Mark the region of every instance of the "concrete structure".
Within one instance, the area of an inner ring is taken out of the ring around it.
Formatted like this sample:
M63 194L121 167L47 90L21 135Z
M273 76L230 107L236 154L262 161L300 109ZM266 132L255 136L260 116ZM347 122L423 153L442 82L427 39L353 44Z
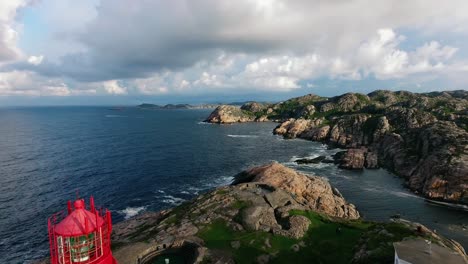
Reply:
M467 260L459 254L449 249L430 242L426 240L418 238L419 239L415 239L405 240L400 242L394 243L395 257L394 264L464 264L468 264Z

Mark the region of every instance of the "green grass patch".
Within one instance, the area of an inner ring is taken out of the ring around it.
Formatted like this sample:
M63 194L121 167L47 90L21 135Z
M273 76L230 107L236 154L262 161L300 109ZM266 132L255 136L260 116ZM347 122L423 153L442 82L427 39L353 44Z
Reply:
M172 215L163 220L162 222L165 223L169 225L178 224L180 221L180 219L178 219L178 216L174 214L175 215Z
M296 112L301 106L301 104L296 100L288 100L278 105L278 107L275 111L275 114L270 117L277 118L283 118L294 117Z
M371 252L366 259L359 262L363 264L380 263L392 263L394 255L393 243L403 240L405 238L418 236L417 235L414 230L412 230L407 226L401 223L396 223L392 222L390 223L383 223L377 224L370 228L367 232L363 234L363 238L365 242L366 251Z
M221 190L216 191L216 194L221 195L227 194L228 192L229 191L225 189L221 189Z
M250 111L245 110L241 110L241 113L247 116L252 117L256 117L255 113L254 113Z
M341 116L347 114L347 113L336 110L329 110L331 111L321 112L315 112L312 116L311 114L311 119L318 118L326 118L324 119L329 120L333 117L337 116Z
M335 124L331 121L326 119L324 119L321 124L316 127L334 126L333 125Z
M231 207L239 210L237 214L235 215L233 220L238 223L241 224L243 224L242 217L242 215L244 211L247 207L251 205L251 203L249 202L238 200L236 200L231 206Z
M366 104L370 102L369 98L365 95L364 94L356 93L355 95L359 101L363 104Z
M254 261L259 255L285 251L290 251L291 246L298 242L296 240L281 236L277 236L270 233L259 231L247 232L249 231L235 231L226 225L226 222L222 220L217 220L212 223L200 231L199 231L198 236L204 240L207 247L213 249L223 250L231 252L236 263L253 263ZM231 243L234 241L240 241L240 247L237 249L232 248ZM268 240L271 247L266 247L266 241Z
M240 200L236 200L236 201L232 203L231 207L239 210L243 209L249 206L252 203Z
M218 220L202 229L197 235L204 240L208 248L223 250L231 252L236 263L252 263L259 255L276 253L276 257L269 262L272 263L349 263L354 254L354 248L362 234L374 224L358 220L354 221L336 221L315 212L294 210L289 213L292 215L302 215L310 219L311 224L307 233L302 239L298 240L282 236L260 231L235 231L228 227L223 220ZM301 248L299 252L292 251L292 246L302 241L305 246ZM239 241L241 246L237 249L232 248L231 241ZM267 239L271 247L266 246ZM339 227L340 231L336 232Z
M283 252L271 263L349 263L354 256L355 246L361 236L372 224L358 220L352 221L336 221L318 213L310 211L305 211L291 210L290 215L301 215L307 217L311 222L309 230L302 240L303 240L306 246L298 253L289 251Z
M217 220L206 226L199 231L198 236L205 241L205 245L209 248L223 251L231 255L236 263L254 263L257 257L264 254L271 254L276 255L268 263L318 263L329 264L350 263L356 251L365 245L367 251L371 252L369 257L359 263L391 263L393 259L393 242L400 241L407 237L412 237L416 235L414 230L401 223L377 223L358 220L348 220L329 217L325 215L311 211L292 210L289 215L299 215L307 217L311 222L309 229L304 237L298 240L262 231L233 231L224 220ZM293 251L292 246L298 243L302 244L298 252ZM236 250L230 243L234 241L239 241L240 245Z

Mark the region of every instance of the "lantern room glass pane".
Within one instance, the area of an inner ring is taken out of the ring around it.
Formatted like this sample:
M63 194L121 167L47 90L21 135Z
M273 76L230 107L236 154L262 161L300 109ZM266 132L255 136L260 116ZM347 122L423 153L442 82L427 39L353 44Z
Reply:
M95 236L93 232L92 234L69 238L70 248L71 258L73 263L78 263L86 261L90 259L90 257L94 250L94 238Z

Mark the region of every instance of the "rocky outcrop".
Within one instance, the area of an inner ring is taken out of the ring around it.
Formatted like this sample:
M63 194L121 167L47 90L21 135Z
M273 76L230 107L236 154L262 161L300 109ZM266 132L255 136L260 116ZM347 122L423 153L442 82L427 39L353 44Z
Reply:
M443 200L451 202L468 203L468 162L467 139L468 135L466 123L468 116L465 109L468 109L467 92L432 93L423 95L403 92L376 91L367 96L352 94L348 94L326 101L315 103L323 114L313 118L288 119L275 128L274 133L289 138L300 138L328 143L330 146L348 149L336 156L336 161L343 169L355 169L384 167L407 179L407 186L429 198ZM448 115L442 113L457 113Z
M222 105L216 108L209 116L205 121L209 123L228 124L234 123L253 122L251 121L262 122L269 121L268 116L261 113L265 108L265 106L261 104L253 102L245 104L239 108L239 107L231 105Z
M205 121L206 122L212 123L227 124L241 122L250 122L255 120L255 116L251 114L250 115L245 112L238 107L237 106L225 105L221 105L215 109Z
M379 167L378 162L377 154L364 147L356 149L350 149L343 151L338 152L333 156L336 164L338 164L340 168L345 169L356 170L360 170L365 168L370 169L374 169Z
M253 168L238 175L233 184L236 184L248 182L260 184L265 184L272 187L283 190L294 195L297 202L301 205L311 210L322 212L328 215L350 219L354 219L359 218L359 214L354 205L347 203L339 192L335 192L328 182L324 179L316 176L308 175L303 174L277 163L273 163L265 166Z
M369 140L367 133L365 133L364 125L369 118L369 115L363 114L358 114L354 115L347 115L342 118L338 119L331 129L328 140L330 143L339 147L350 148L354 148L368 144Z
M338 219L359 219L359 214L354 205L347 203L338 190L334 189L324 178L300 173L275 162L264 166L252 168L237 175L232 185L218 188L176 208L155 213L146 213L114 226L113 243L118 246L114 251L114 255L121 264L134 263L138 258L142 259L158 250L162 252L166 249L177 249L184 245L190 245L193 249L196 258L201 260L206 257L226 263L230 263L228 258L221 261L225 256L220 256L206 248L200 232L205 227L222 221L227 227L238 232L268 232L275 235L297 239L301 239L308 232L311 221L305 216L290 214L291 210L307 211L312 210ZM230 241L230 248L239 249L240 245L239 241ZM272 246L266 241L266 246Z
M343 148L347 151L336 156L336 161L341 168L348 169L376 168L383 167L406 179L408 187L429 198L468 204L468 152L467 148L468 114L468 91L451 91L420 94L403 91L394 92L380 90L368 94L348 93L340 96L325 98L310 94L267 106L256 103L250 103L235 111L224 109L215 110L207 121L217 123L225 123L274 120L281 122L272 132L285 138L299 138L327 143L332 147Z
M468 203L468 134L466 130L460 128L451 122L443 121L439 121L402 136L396 134L392 134L386 137L379 145L379 150L384 158L386 165L407 178L409 187L422 193L430 198Z
M267 105L256 102L248 102L244 104L241 107L242 110L249 111L255 113L263 111L267 106Z
M364 149L349 149L349 150L337 153L335 156L336 161L339 163L339 167L345 169L363 169L365 164L366 150Z
M319 156L315 158L304 158L293 160L298 164L317 164L323 162L326 158L326 156Z
M318 138L324 134L327 135L328 133L329 127L323 130L322 124L325 119L314 119L314 120L299 118L301 119L290 119L282 123L277 127L275 128L273 133L275 134L284 136L286 138L294 138L298 137L302 138L307 136L308 137L312 137L314 134ZM310 131L314 129L314 132Z
M331 111L342 112L350 112L363 109L367 105L370 100L370 98L366 95L359 94L355 93L348 93L340 96L334 97L328 102L324 103L320 105L320 112L327 112Z
M402 219L392 219L392 222L388 226L393 227L397 226L406 228L409 230L416 230L413 237L407 237L402 241L411 240L419 240L424 243L430 240L433 247L441 247L450 249L453 255L461 262L458 263L468 263L468 259L464 248L457 242L443 237L419 223L409 221ZM387 257L385 261L382 260L378 261L382 253L382 248L374 248L371 241L378 241L382 244L383 242L394 238L395 234L393 234L388 229L388 227L382 226L378 226L363 235L360 240L355 246L356 251L353 258L350 263L356 264L357 263L392 263L394 260L391 255ZM394 250L393 245L390 249Z
M146 263L159 254L174 253L184 256L186 263L245 263L244 255L248 253L251 259L257 263L267 263L274 261L282 263L293 253L297 260L304 261L323 257L322 244L335 248L352 248L354 252L347 252L346 264L352 259L353 263L385 263L393 259L393 242L400 241L406 237L428 239L466 259L466 254L459 244L434 233L422 225L401 220L394 223L378 223L362 222L355 207L345 201L341 194L324 179L319 177L300 173L277 163L273 163L258 167L252 168L237 175L232 185L217 188L177 207L159 212L148 212L113 226L113 255L120 264ZM340 238L342 232L348 234L344 240Z

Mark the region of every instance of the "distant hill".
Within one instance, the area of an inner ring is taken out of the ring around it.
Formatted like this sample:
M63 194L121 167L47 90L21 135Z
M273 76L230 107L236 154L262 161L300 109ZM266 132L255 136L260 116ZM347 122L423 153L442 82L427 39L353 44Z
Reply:
M160 105L145 103L138 105L139 108L148 109L213 109L219 106L219 104L200 104L196 105L184 104L172 104Z
M275 134L288 138L299 138L327 143L330 147L339 147L347 150L335 156L335 160L342 169L372 169L383 167L405 178L407 186L414 191L431 199L464 204L468 204L468 92L464 90L423 93L413 93L406 91L394 91L378 90L367 94L349 93L329 98L311 94L294 98L275 104L249 102L240 107L225 105L220 106L211 113L206 122L222 124L226 123L274 121L280 123L274 130Z

